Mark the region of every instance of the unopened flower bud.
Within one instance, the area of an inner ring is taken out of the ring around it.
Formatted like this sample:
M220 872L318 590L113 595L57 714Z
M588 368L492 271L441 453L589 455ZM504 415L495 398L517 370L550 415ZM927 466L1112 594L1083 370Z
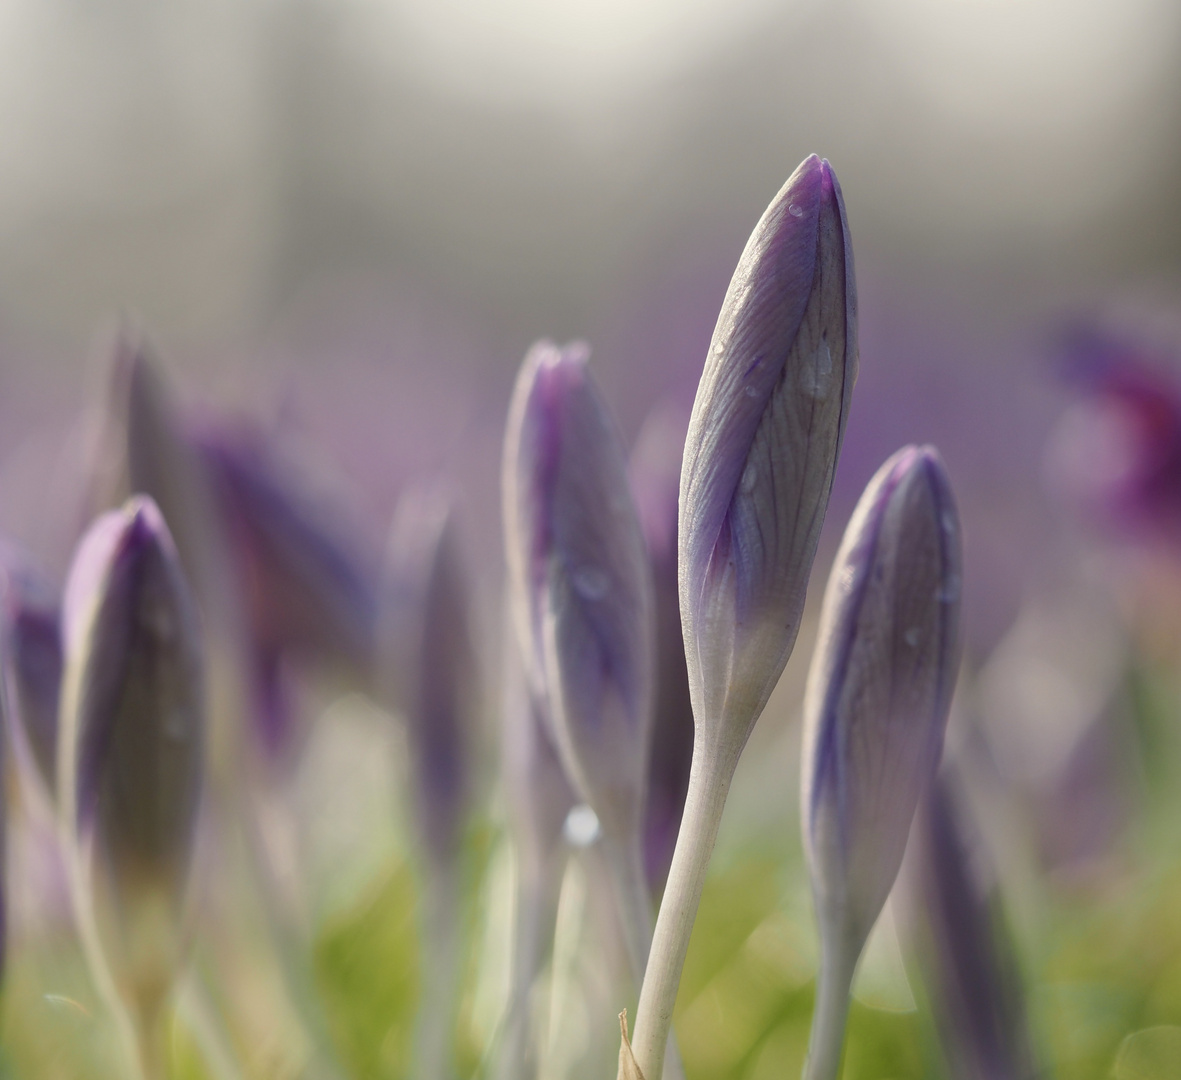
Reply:
M652 589L646 551L630 493L621 438L586 365L588 350L581 344L562 348L542 342L526 356L516 383L508 421L503 474L506 541L513 609L518 633L534 685L545 696L559 755L578 791L597 813L606 831L621 835L638 827L647 772L652 686Z
M650 744L653 641L652 587L647 553L630 492L622 440L586 367L587 347L540 343L526 357L515 385L506 434L503 486L510 597L522 650L549 722L559 756L576 790L600 819L604 857L611 868L627 950L637 985L642 977L651 938L651 902L642 865L641 831Z
M1007 929L998 888L967 814L966 802L955 795L954 776L943 767L918 810L906 858L905 877L910 887L911 913L910 935L952 1075L958 1080L1029 1080L1041 1074L1034 1057L1019 966Z
M656 631L654 718L644 826L645 868L654 893L663 888L679 829L688 786L694 736L694 725L680 615L677 563L678 488L688 411L666 402L654 409L642 426L629 462L632 488L652 567Z
M62 673L62 649L59 611L57 601L48 583L26 565L14 563L5 568L1 576L4 608L4 680L9 689L8 703L14 710L29 753L50 795L56 787L56 757L58 713Z
M255 432L223 429L199 431L195 443L211 477L225 519L233 553L240 566L253 637L266 648L335 659L364 670L370 662L377 614L373 576L364 560L332 526L328 510L300 488L297 478Z
M637 1013L633 1044L638 1069L651 1080L659 1080L682 967L728 790L741 752L784 667L798 633L809 576L827 506L857 371L856 302L851 244L840 188L828 163L812 155L802 163L768 207L749 238L724 299L694 403L681 466L678 528L680 609L695 730L688 794Z
M205 717L202 659L194 606L169 532L153 500L137 495L121 509L100 516L80 542L68 579L62 611L66 670L62 699L58 792L83 934L92 935L117 990L144 1024L153 1022L184 958L187 936L184 919L190 860L202 787Z
M395 696L405 714L420 828L428 850L441 862L451 862L457 854L471 793L473 756L479 702L476 658L466 575L461 564L459 541L451 499L440 488L409 489L399 501L391 533L387 588L392 615L387 621Z
M746 245L721 309L692 413L681 474L679 535L681 607L697 731L736 759L779 677L798 633L809 575L827 506L857 370L856 303L851 245L839 186L829 164L813 155L801 164L765 212Z
M897 876L917 803L938 762L957 673L961 555L958 516L944 464L934 448L912 446L899 451L884 464L864 492L847 529L827 584L817 644L805 691L802 808L804 839L822 941L822 968L807 1080L828 1080L838 1068L850 980L860 953Z

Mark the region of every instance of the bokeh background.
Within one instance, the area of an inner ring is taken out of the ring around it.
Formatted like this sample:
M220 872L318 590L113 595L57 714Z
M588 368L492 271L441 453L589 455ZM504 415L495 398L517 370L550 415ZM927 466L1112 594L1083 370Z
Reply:
M424 471L464 472L475 492L493 488L495 452L512 371L536 337L586 337L628 437L660 394L691 395L726 282L751 226L796 163L813 150L833 161L849 204L862 300L863 371L837 501L845 509L878 461L904 440L937 441L954 470L1028 530L1042 438L1059 389L1046 358L1058 321L1098 307L1135 303L1166 319L1181 263L1181 10L1170 0L889 0L687 0L502 0L273 0L152 3L120 0L93 9L64 0L3 0L0 28L0 526L46 550L53 546L40 482L68 423L102 378L102 340L119 312L137 317L193 399L243 408L309 435L356 485L374 520L383 523L406 476ZM1002 562L1005 544L984 530L973 542Z
M142 325L188 410L241 413L294 447L346 511L358 547L380 550L396 498L412 478L448 474L463 494L467 538L486 597L497 595L501 571L498 470L507 398L519 360L536 338L583 339L629 443L657 401L690 402L723 294L751 227L797 163L811 151L829 158L842 184L853 237L861 308L861 373L817 572L822 574L861 487L884 458L905 442L937 443L957 485L966 533L967 711L984 717L994 787L1023 793L1015 846L1053 877L1053 896L1019 885L1015 915L1044 1029L1068 1076L1104 1076L1125 1034L1181 1018L1181 944L1171 787L1177 778L1178 532L1128 563L1072 502L1089 468L1127 465L1086 455L1109 429L1069 421L1081 395L1062 346L1077 325L1109 327L1165 366L1181 354L1181 6L1170 0L253 0L0 0L0 526L60 579L70 556L119 318ZM806 627L756 760L740 775L703 921L716 953L690 956L686 1053L700 1062L694 1076L775 1075L804 1048L812 955L794 812L794 715L812 632ZM855 1076L881 1077L880 1048L900 1076L921 1075L896 962L878 961L851 1042ZM324 759L308 799L341 802L323 846L362 844L367 825L341 795L371 743ZM791 1006L744 1042L742 993L763 993L749 940L784 962ZM369 909L338 933L364 952L385 924ZM1163 966L1141 979L1136 954L1151 942ZM374 1000L374 1045L388 1020L365 983L355 996Z

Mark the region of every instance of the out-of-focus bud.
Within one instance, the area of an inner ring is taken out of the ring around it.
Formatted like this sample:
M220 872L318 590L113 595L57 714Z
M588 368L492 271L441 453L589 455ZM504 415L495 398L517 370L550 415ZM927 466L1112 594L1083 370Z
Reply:
M518 375L508 419L503 478L506 543L512 604L518 633L535 687L546 699L559 756L582 797L592 806L606 831L620 837L638 828L648 767L652 682L652 587L644 543L630 493L621 438L586 365L589 350L581 343L561 348L543 342L529 352Z
M387 622L395 697L406 717L420 830L429 853L442 863L456 858L470 801L479 698L477 666L466 575L463 570L452 500L440 487L423 487L407 490L398 503L391 532L387 586L391 615Z
M55 791L58 712L62 673L62 645L57 601L48 583L26 565L12 562L0 572L0 591L3 595L4 613L4 682L8 689L8 700L37 770L50 795Z
M677 563L677 506L682 453L687 422L687 410L668 402L654 409L643 425L630 459L631 484L652 566L656 628L654 721L644 826L645 868L654 893L663 888L681 820L688 785L694 734L694 726L680 616Z
M558 754L579 795L592 807L602 824L604 853L615 874L628 953L638 983L646 959L651 931L650 901L644 880L640 841L651 727L653 631L652 587L646 550L630 492L622 441L606 406L586 367L588 348L539 343L527 355L516 382L506 432L503 485L510 602L535 693L543 697Z
M459 1005L461 939L460 850L470 805L479 705L477 665L467 580L461 562L458 533L451 496L440 486L422 486L403 493L396 510L389 543L384 622L390 696L405 717L419 832L427 858L423 910L423 934L430 959L426 968L415 1049L415 1074L427 1080L452 1076L453 1024Z
M938 1026L950 1072L958 1080L1031 1080L1039 1074L1028 1026L1021 977L996 888L978 838L972 832L963 800L957 798L946 765L934 780L917 813L906 858L904 877L910 888L910 930L928 1000Z
M802 163L764 213L742 255L721 310L692 412L681 476L679 533L681 610L698 735L736 758L779 677L798 633L806 589L844 433L858 362L854 273L848 227L839 186L829 164L813 155Z
M188 937L185 918L189 867L202 788L205 721L203 671L195 609L169 532L154 502L138 495L120 510L101 515L81 541L67 580L63 609L65 663L58 765L59 802L80 923L101 988L113 987L138 1021L147 1059L162 1008L185 955ZM145 1060L150 1075L159 1067Z
M829 1080L838 1073L850 983L858 959L898 873L916 805L939 760L957 672L961 553L958 517L946 469L934 448L911 446L893 455L871 480L850 521L832 569L824 599L818 641L805 690L802 810L804 838L821 936L822 960L806 1080Z
M329 514L302 491L291 470L284 468L258 435L242 430L218 429L195 434L197 449L209 471L239 569L253 642L259 654L283 653L334 661L367 672L371 663L378 615L376 578L364 558L330 527Z
M95 496L98 510L115 508L136 493L149 494L168 522L189 576L202 597L222 570L209 534L215 526L210 493L202 468L185 436L164 374L143 334L128 322L120 327L112 352L112 379L108 414L107 443L99 457Z
M1066 375L1073 389L1082 392L1057 425L1047 450L1047 481L1098 527L1118 537L1156 544L1175 553L1181 545L1181 387L1176 376L1177 356L1157 353L1150 344L1131 337L1120 337L1091 326L1073 329L1064 343Z

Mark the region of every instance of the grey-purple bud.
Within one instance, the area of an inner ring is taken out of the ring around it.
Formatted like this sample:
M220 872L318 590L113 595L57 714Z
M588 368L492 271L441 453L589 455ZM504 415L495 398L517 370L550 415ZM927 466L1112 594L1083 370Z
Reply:
M813 155L801 164L766 210L746 245L724 300L697 393L682 461L679 520L679 582L688 666L698 733L736 760L782 671L795 640L847 418L858 364L855 286L849 231L839 186L829 164Z

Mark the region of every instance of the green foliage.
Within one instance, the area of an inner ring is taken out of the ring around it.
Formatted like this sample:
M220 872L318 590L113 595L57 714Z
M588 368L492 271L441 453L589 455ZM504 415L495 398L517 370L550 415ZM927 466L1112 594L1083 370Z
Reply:
M354 1075L381 1080L400 1080L409 1074L419 982L418 927L416 907L416 885L411 866L405 861L390 870L375 889L355 906L330 922L322 931L315 949L316 975L332 1034L339 1052Z

